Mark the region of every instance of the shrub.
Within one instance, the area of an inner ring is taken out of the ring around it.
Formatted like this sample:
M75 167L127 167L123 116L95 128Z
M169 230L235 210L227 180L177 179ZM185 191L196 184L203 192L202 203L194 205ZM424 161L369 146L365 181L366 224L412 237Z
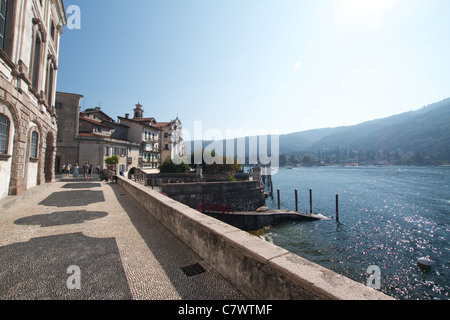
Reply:
M178 165L174 163L170 157L167 157L165 161L159 166L160 173L185 173L189 172L190 168L188 165L183 163Z

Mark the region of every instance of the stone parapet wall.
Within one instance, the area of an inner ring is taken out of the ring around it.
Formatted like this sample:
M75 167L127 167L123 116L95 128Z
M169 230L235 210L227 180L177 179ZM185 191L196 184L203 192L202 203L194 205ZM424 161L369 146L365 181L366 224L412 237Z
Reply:
M309 300L314 299L337 300L391 300L392 298L324 268L250 234L203 214L146 187L122 177L118 177L117 181L131 197L180 239L196 252L211 267L242 292L248 299L261 300L271 299L276 300Z
M225 182L195 183L187 183L165 184L161 186L161 191L169 197L186 205L192 208L197 208L199 203L216 203L231 206L233 206L235 211L255 211L260 207L265 205L264 186L258 181L243 181L241 182Z

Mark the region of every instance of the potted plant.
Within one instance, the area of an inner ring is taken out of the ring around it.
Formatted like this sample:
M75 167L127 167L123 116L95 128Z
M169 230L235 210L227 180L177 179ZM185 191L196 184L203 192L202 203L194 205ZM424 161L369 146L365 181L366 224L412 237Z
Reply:
M119 156L115 155L117 156L111 156L107 158L106 159L105 161L107 165L108 170L113 170L115 169L115 165L118 165L119 163Z

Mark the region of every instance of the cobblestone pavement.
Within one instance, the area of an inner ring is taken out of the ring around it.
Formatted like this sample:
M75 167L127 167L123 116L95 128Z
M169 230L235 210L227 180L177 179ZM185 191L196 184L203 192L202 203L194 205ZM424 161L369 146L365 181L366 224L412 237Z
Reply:
M27 300L33 299L44 300L121 300L237 300L245 298L189 248L140 206L118 185L94 180L89 181L60 178L55 183L38 187L25 196L13 198L9 197L0 201L0 299Z

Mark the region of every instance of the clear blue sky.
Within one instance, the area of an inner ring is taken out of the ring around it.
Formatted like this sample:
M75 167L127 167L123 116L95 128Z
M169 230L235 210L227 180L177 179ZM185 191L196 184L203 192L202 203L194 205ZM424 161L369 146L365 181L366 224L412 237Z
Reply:
M129 113L139 101L144 107L146 116L164 122L179 116L186 130L193 134L194 121L203 121L203 129L216 128L225 135L226 129L263 129L286 133L318 128L350 125L415 109L450 97L450 0L175 0L132 0L128 1L102 0L64 0L66 8L75 3L81 10L81 30L70 30L65 26L61 41L57 91L82 94L84 108L99 106L113 118Z

